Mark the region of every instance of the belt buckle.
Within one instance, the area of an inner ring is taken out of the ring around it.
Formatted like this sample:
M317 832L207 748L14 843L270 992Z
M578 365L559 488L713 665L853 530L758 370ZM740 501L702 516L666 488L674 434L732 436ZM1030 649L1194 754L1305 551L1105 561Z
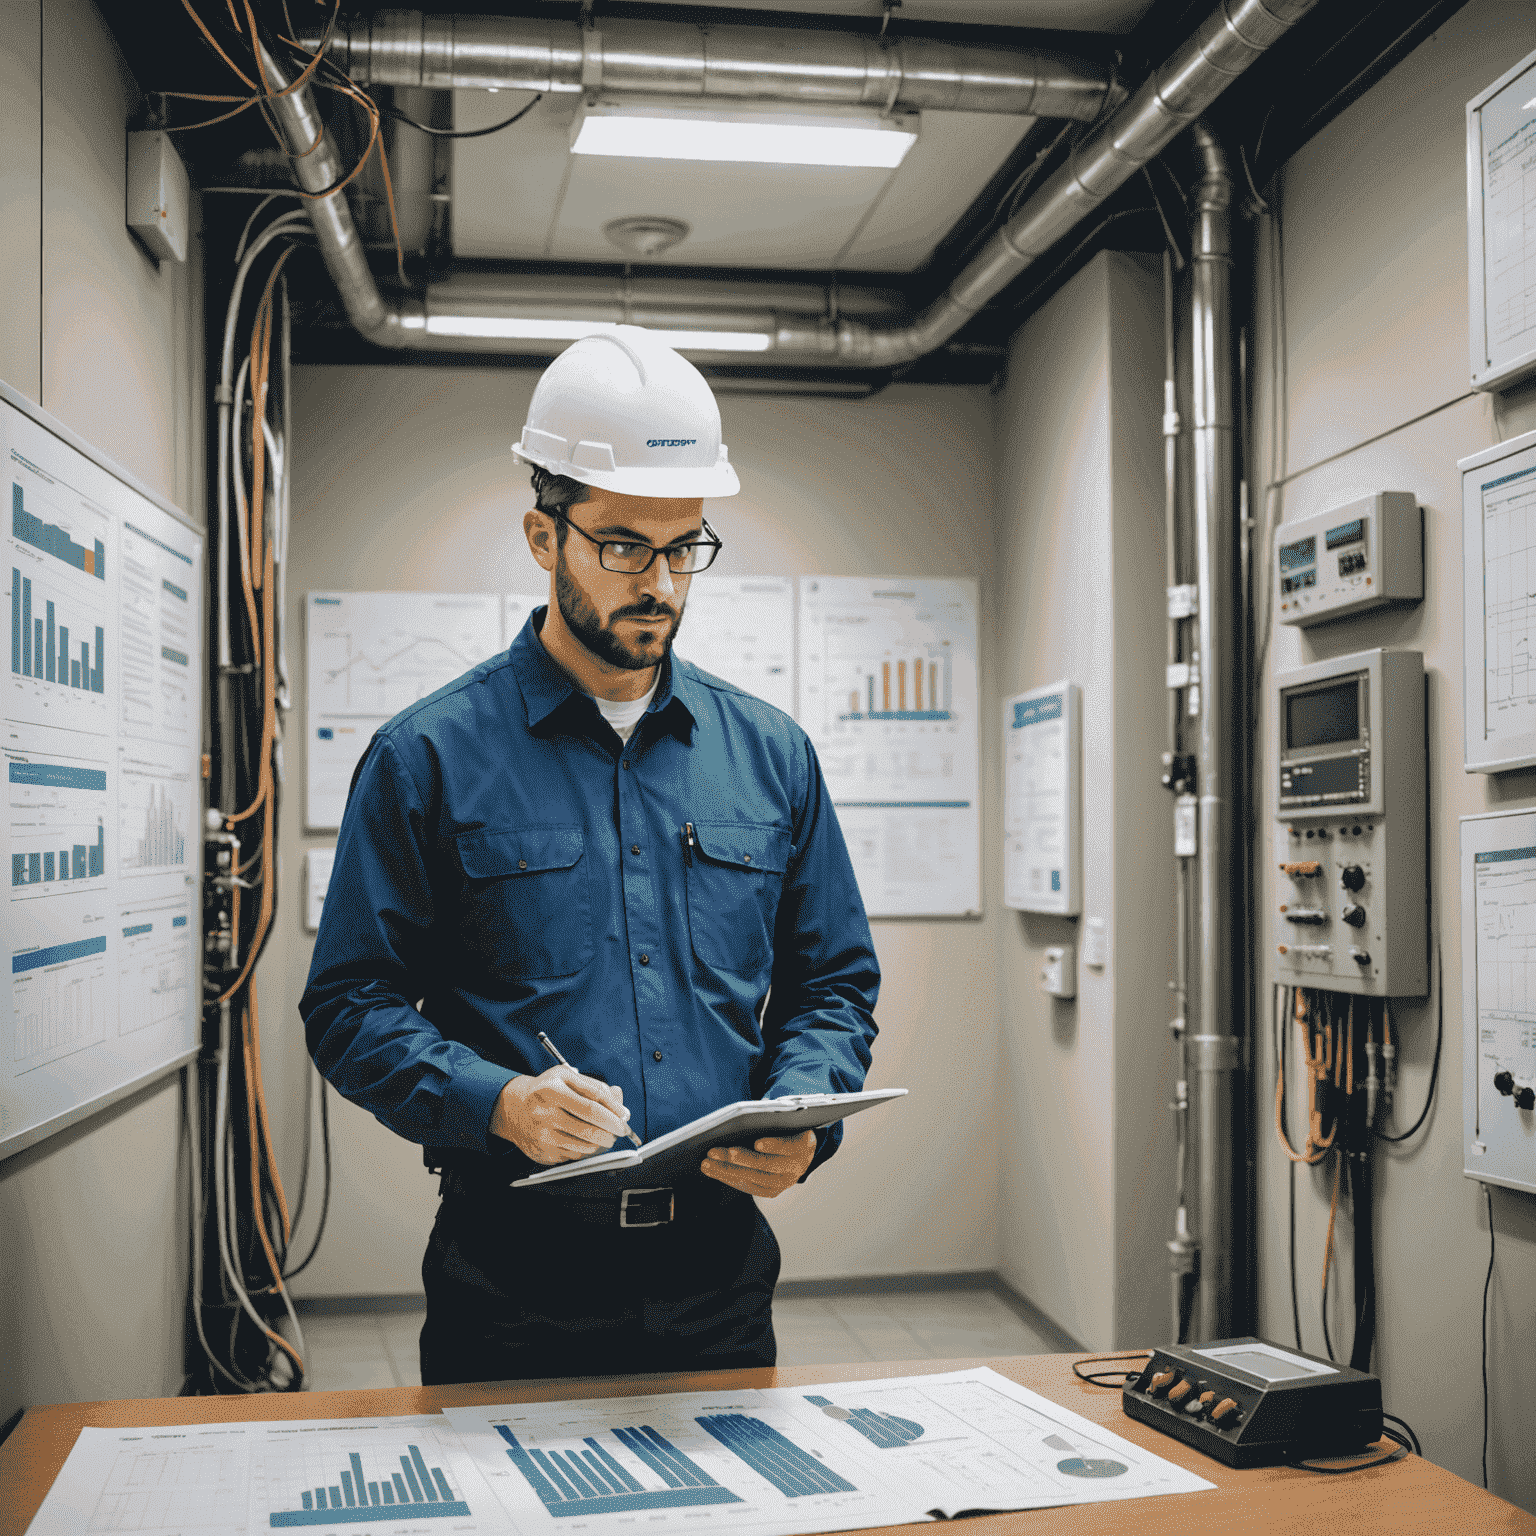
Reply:
M671 1187L640 1188L622 1190L619 1214L619 1224L621 1228L641 1228L654 1227L670 1223L675 1217L675 1193ZM630 1219L630 1204L632 1197L639 1197L659 1195L665 1193L668 1197L664 1215L652 1220Z

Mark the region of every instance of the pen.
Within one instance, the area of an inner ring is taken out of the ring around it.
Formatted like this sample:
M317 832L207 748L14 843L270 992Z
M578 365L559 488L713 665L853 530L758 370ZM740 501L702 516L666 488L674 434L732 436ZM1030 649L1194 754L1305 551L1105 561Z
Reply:
M537 1037L540 1043L558 1064L570 1067L573 1066L562 1054L545 1032L539 1030ZM638 1149L645 1145L638 1136L630 1129L625 1133Z

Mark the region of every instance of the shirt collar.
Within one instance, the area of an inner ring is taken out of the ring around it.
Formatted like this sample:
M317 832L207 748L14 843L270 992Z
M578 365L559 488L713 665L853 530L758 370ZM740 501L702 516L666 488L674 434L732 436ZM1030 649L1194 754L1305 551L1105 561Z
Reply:
M538 635L548 610L546 605L533 610L509 648L509 659L521 689L529 729L540 735L554 734L564 727L600 718L588 695L576 685L545 649ZM670 653L662 665L658 687L647 714L685 743L691 743L693 728L699 717L690 697L697 685L688 676L688 663L675 664ZM572 707L581 712L573 717Z

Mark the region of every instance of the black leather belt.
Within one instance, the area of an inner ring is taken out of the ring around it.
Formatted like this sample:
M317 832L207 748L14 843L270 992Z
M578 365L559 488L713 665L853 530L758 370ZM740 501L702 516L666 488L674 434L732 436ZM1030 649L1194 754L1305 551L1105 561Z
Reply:
M672 1186L629 1189L602 1195L566 1195L555 1188L511 1191L505 1183L490 1183L456 1171L446 1174L447 1192L460 1197L505 1199L539 1213L582 1224L630 1229L650 1229L709 1218L727 1205L746 1198L738 1192L700 1180L677 1190Z

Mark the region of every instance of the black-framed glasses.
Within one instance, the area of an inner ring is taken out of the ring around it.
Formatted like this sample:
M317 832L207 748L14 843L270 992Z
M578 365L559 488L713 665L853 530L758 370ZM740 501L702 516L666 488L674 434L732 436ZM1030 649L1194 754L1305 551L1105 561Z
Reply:
M630 540L601 540L589 534L565 516L566 525L598 547L600 564L603 569L615 573L638 575L647 572L658 554L665 554L669 571L675 575L691 575L708 568L724 544L705 519L702 524L707 539L670 545L662 549L643 542Z

